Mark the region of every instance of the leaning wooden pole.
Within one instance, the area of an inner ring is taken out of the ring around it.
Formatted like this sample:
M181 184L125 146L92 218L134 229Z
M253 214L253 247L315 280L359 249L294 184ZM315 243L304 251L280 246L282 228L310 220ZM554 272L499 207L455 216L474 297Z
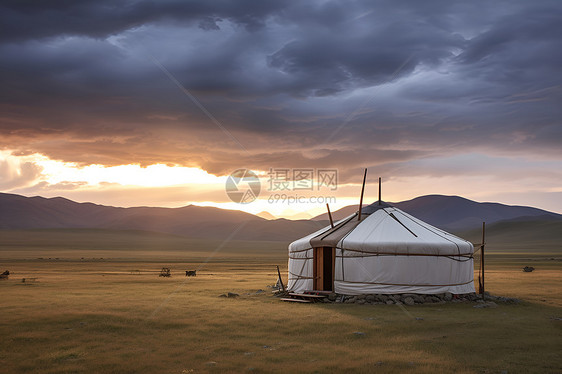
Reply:
M485 292L485 252L484 254L485 248L485 222L483 222L482 225L482 233L481 254L481 287L480 292L483 296Z
M361 193L360 200L358 217L358 221L362 220L361 219L362 204L363 200L365 185L367 172L367 168L365 168L363 181Z
M334 225L332 216L329 206L328 202L327 205L326 203L329 218L331 227L334 228Z
M381 189L381 177L379 177L379 189L378 193L379 191L378 200L378 204L381 205L382 198Z
M277 270L280 284L281 284L282 291L285 291L285 289L281 276L279 268L279 266L277 266Z

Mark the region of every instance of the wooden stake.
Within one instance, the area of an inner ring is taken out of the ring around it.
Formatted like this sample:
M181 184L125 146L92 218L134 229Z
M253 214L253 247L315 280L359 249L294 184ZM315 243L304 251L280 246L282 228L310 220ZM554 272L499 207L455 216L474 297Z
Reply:
M285 289L280 273L279 266L277 266L277 269L279 280L281 284L282 291L285 291Z
M481 270L482 274L481 283L481 288L480 292L483 296L485 292L485 260L484 256L485 244L485 222L483 222L482 227L482 234L481 255Z
M367 172L367 168L365 168L363 181L361 193L360 200L358 217L358 221L362 220L361 219L362 204L363 200L364 192L365 185Z
M328 202L327 204L326 204L329 217L331 227L334 228L334 225L333 220L329 206Z
M382 202L381 195L381 177L379 177L379 195L378 202L380 206L381 204L381 200Z

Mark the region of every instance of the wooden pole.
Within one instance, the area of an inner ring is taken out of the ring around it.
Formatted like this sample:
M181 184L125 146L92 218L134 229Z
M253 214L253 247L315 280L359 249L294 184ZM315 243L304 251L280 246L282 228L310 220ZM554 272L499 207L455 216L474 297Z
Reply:
M361 219L362 204L363 200L365 185L367 172L367 168L365 168L363 181L361 193L360 200L358 217L358 221L362 220Z
M484 295L485 291L485 258L484 254L485 246L485 222L483 222L482 225L482 234L481 255L481 270L482 274L481 285L481 294Z
M328 202L327 205L326 203L329 218L331 227L334 228L334 225L333 220L329 206Z
M280 273L279 266L277 266L277 270L279 279L281 285L282 291L285 291L285 289Z
M380 206L381 204L381 200L382 202L381 195L381 177L379 177L379 195L378 202Z

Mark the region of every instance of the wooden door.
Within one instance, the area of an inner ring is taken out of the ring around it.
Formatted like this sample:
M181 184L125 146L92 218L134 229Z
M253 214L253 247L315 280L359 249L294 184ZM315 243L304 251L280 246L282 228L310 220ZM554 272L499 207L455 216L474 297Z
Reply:
M323 291L333 291L333 279L335 259L335 249L330 247L320 247L318 248L314 248L314 283L313 281L314 290Z

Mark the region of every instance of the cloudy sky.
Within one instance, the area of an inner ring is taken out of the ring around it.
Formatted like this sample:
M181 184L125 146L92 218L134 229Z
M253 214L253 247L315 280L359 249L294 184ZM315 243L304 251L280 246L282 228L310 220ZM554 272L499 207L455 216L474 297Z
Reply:
M338 190L303 193L336 196L335 208L357 200L363 167L369 169L368 201L376 198L375 178L383 176L386 201L398 201L426 194L459 195L476 200L535 206L562 213L562 3L558 1L174 1L63 1L33 2L13 0L0 4L0 191L27 195L63 196L76 200L124 206L143 205L178 206L194 203L257 211L268 210L281 216L318 208L315 204L288 205L268 204L267 172L272 169L338 169ZM223 188L228 174L239 168L250 168L263 177L260 200L240 207L230 201ZM293 196L304 192L288 190Z

